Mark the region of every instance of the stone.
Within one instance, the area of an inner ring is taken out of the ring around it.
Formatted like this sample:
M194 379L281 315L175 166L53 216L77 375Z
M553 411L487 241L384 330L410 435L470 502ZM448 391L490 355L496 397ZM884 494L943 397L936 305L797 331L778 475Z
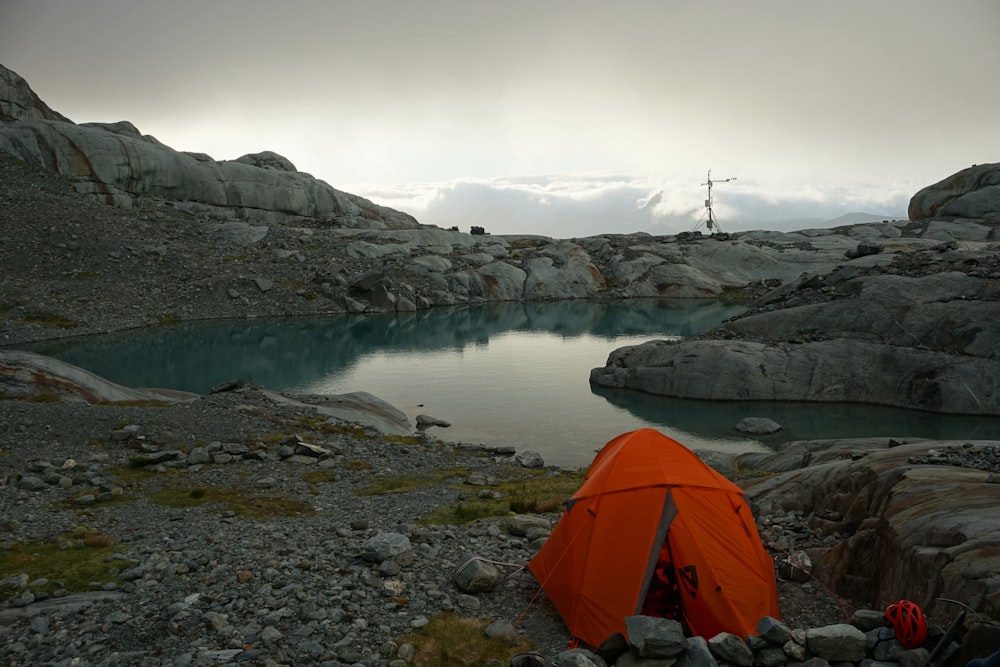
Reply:
M866 635L858 629L848 624L835 624L816 628L811 628L806 630L806 640L808 649L816 656L831 662L859 662L866 657Z
M187 461L189 465L198 465L207 463L212 459L206 448L202 446L198 446L191 449L187 457Z
M688 645L686 650L680 654L675 665L678 667L718 667L718 663L709 648L706 640L700 636L693 636L688 639Z
M560 653L555 657L551 663L551 667L608 667L604 660L594 653L584 648L575 648Z
M687 640L684 635L683 626L677 620L644 616L630 616L625 618L628 642L637 651L640 658L670 658L676 656L687 648Z
M404 535L397 533L380 533L366 540L362 552L362 557L369 562L380 563L386 560L398 558L408 553L412 553L412 548L409 539Z
M41 478L33 475L25 475L17 483L18 488L31 491L38 491L47 489L49 485Z
M852 612L850 620L851 624L866 633L873 630L885 627L886 619L884 610L859 609Z
M551 532L551 524L546 518L536 515L522 514L518 514L507 518L506 525L508 532L512 535L524 537L533 529L539 528L547 532Z
M784 645L790 638L792 631L788 626L779 620L769 616L764 616L757 624L756 629L760 636L771 644L780 645Z
M520 466L527 468L539 468L544 467L544 460L541 455L537 452L529 450L525 450L515 454L515 459Z
M480 593L489 591L495 588L500 579L501 573L495 565L487 560L470 555L464 558L456 568L452 576L452 580L459 589L467 593Z
M417 428L422 430L434 426L446 428L451 426L451 424L444 420L424 414L418 414L415 419Z
M752 435L767 435L779 432L783 427L775 421L768 418L756 417L748 417L740 420L736 426L736 430L740 432Z
M743 667L751 667L754 662L754 655L748 644L740 637L731 633L724 632L716 635L708 640L707 645L713 656L722 662L729 663Z
M512 623L505 621L494 621L487 626L484 630L484 636L491 639L499 639L507 641L510 643L516 643L517 638Z

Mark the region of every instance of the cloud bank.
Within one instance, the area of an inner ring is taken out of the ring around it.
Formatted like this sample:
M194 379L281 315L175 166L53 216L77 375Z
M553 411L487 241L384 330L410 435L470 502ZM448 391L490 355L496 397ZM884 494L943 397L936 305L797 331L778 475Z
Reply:
M705 199L708 193L703 181L680 181L614 174L574 174L451 180L444 182L389 186L349 185L342 188L380 203L412 214L423 223L467 231L473 226L480 226L493 234L537 234L560 238L584 237L606 233L635 233L671 234L698 229L705 231ZM722 231L733 232L760 229L788 231L825 225L849 213L868 213L874 219L905 219L906 206L918 187L908 186L877 188L865 185L814 187L770 185L740 180L716 184L713 190L713 211Z

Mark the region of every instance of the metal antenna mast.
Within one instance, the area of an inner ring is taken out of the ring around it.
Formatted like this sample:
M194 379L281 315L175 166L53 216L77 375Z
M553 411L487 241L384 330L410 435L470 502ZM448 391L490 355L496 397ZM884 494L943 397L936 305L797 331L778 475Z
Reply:
M702 185L707 187L708 196L705 202L706 211L708 218L705 222L706 226L711 234L715 228L721 233L722 230L714 216L713 207L712 187L715 183L728 182L737 180L735 177L713 181L711 178L711 169L709 169L707 179ZM700 220L698 224L695 228L696 230L700 226L702 221ZM702 218L704 220L704 213Z

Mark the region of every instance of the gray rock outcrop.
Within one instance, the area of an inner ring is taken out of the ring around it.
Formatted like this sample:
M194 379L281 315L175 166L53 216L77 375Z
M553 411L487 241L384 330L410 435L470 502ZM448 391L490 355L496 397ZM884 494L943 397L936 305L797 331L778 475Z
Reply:
M167 200L178 210L203 218L271 223L307 220L354 228L414 228L420 226L411 216L340 191L307 174L297 171L289 160L270 151L248 155L232 160L216 161L203 154L178 152L139 130L129 122L76 124L48 108L18 75L0 65L0 150L72 180L76 189L112 206L136 208Z
M727 321L704 339L678 342L654 341L613 351L604 367L591 370L591 382L601 386L633 389L661 395L720 400L769 400L868 403L955 414L1000 414L1000 357L996 351L1000 336L1000 273L989 266L998 258L996 245L983 243L977 252L974 271L943 271L917 275L845 273L803 277L778 295L766 295L751 315ZM934 265L951 258L959 265L971 260L968 250L932 250ZM837 296L808 302L805 292ZM899 261L910 260L913 255L902 255Z
M0 395L9 398L15 397L33 400L65 400L83 402L157 402L165 404L193 400L197 395L180 391L160 389L140 389L125 387L109 381L83 369L53 358L25 351L7 350L0 352Z
M741 454L737 464L764 473L741 483L753 501L756 513L771 515L794 512L807 518L818 533L826 537L822 545L806 549L819 580L851 600L877 609L902 598L915 601L944 626L950 621L955 608L934 602L943 597L971 604L985 593L979 611L992 616L999 606L993 578L1000 564L996 546L1000 541L1000 489L994 472L1000 463L996 441L933 441L873 438L798 442L775 454Z
M967 218L996 222L1000 222L1000 163L973 165L919 191L912 197L908 209L909 218L916 221Z

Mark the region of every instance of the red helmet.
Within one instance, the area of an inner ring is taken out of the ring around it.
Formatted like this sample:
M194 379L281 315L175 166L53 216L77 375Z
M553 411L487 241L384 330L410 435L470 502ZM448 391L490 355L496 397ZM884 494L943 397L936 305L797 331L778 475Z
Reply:
M888 606L885 611L885 616L894 629L896 638L906 649L914 649L923 645L927 637L927 626L925 617L920 607L912 601L902 600Z

